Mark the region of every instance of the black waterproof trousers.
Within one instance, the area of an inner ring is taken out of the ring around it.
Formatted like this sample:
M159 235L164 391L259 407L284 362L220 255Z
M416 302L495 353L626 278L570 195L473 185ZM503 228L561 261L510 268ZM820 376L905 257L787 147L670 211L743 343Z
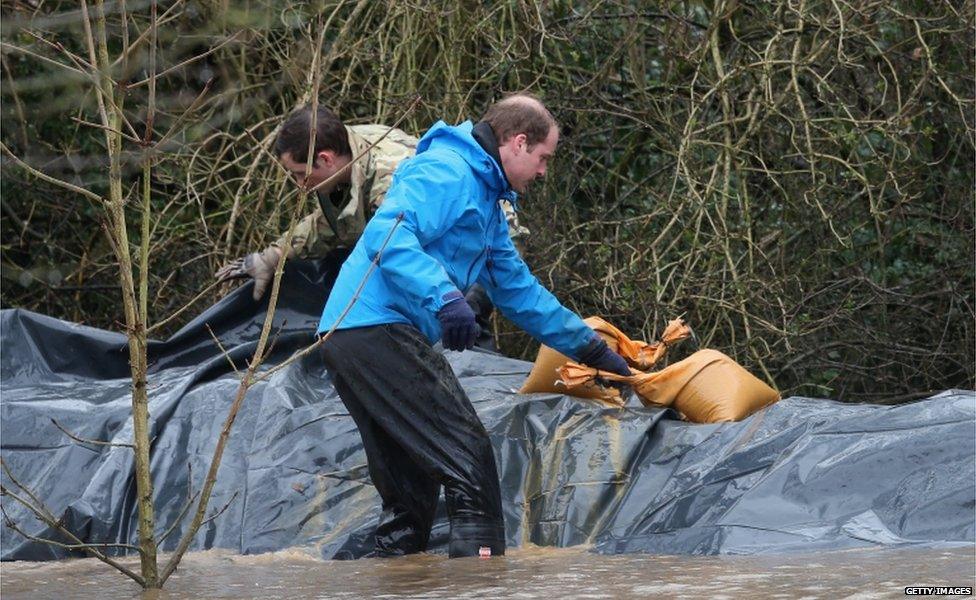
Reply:
M476 556L488 549L492 555L504 555L505 539L497 470L489 437L444 355L435 350L416 328L401 323L375 326L335 331L323 346L324 359L338 394L358 427L365 449L370 477L382 499L383 512L375 534L376 555L398 555L424 551L427 545L442 484L451 525L449 556Z

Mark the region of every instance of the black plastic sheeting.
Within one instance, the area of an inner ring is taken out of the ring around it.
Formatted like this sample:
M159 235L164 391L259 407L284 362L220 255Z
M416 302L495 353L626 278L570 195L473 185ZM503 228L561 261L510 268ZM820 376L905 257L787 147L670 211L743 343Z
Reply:
M973 545L976 502L976 393L950 390L924 401L894 407L848 404L800 397L787 398L742 422L698 426L677 420L671 411L632 406L613 410L557 394L516 394L532 364L486 352L447 353L452 365L492 437L500 474L509 546L588 544L602 553L648 552L670 554L765 553L909 544L933 546ZM128 449L75 443L57 429L51 419L83 438L122 442L131 441L127 346L123 336L19 310L5 310L0 317L2 332L0 418L2 454L10 469L84 540L135 543L137 527L132 455ZM225 452L210 510L227 509L198 532L191 549L219 547L252 554L299 546L327 558L355 558L369 552L380 501L369 481L359 435L339 400L317 355L291 365L249 391ZM152 462L159 532L169 527L201 484L238 382L206 329L207 322L241 368L253 350L267 305L253 303L249 283L211 307L168 340L151 344L150 375ZM281 330L270 366L309 343L334 269L298 263L288 265L275 322ZM0 559L42 560L65 557L65 551L29 541L3 525ZM33 535L55 536L6 496L2 503L9 517ZM431 550L445 552L448 527L442 503L431 540ZM161 547L172 550L184 530L178 525Z

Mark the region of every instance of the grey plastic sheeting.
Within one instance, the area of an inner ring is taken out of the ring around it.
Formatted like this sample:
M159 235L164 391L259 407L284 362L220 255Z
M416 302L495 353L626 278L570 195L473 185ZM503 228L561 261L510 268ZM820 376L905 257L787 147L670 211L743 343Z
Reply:
M761 553L911 544L937 546L974 544L976 397L971 391L949 391L924 401L894 407L848 404L798 397L785 399L742 422L699 426L679 421L671 411L642 408L634 401L625 409L608 409L558 394L517 395L531 363L472 351L447 355L492 437L499 469L509 545L589 545L603 553L647 552L673 554ZM222 547L250 554L300 546L325 558L356 558L369 551L380 502L370 482L358 433L334 391L316 354L289 366L249 391L225 452L210 510L227 509L197 533L191 549ZM85 445L71 441L51 423L52 418L80 437L118 442L131 441L127 346L122 336L15 309L1 313L2 455L11 470L83 539L99 542L135 542L137 528L132 455L127 448ZM208 309L169 340L151 344L152 465L159 531L166 531L201 484L238 381L203 325L209 323L240 367L253 349L267 305L251 302L249 283ZM270 365L310 342L330 274L299 263L288 267L276 323L282 329ZM65 557L65 551L28 541L4 525L0 558L39 560ZM9 517L31 534L55 537L8 496L2 503ZM445 551L448 527L442 503L431 540L431 551ZM161 548L173 549L184 528L179 524Z

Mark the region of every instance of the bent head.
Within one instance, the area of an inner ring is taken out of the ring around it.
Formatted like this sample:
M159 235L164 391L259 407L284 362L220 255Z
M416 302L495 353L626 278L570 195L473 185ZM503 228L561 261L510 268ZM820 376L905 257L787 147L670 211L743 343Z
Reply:
M297 183L308 189L314 188L340 171L352 160L347 130L337 116L325 107L318 107L314 121L311 108L307 106L292 112L282 125L275 143L275 150L283 166L290 172ZM306 165L313 126L315 131L315 143L311 168L306 179ZM350 177L348 169L329 185L320 189L328 193L339 183L348 181Z
M524 193L532 181L545 176L549 160L554 153L558 143L559 133L557 128L553 127L545 139L541 142L533 145L529 143L526 135L521 133L511 137L499 147L499 151L505 173L512 188L519 193Z
M312 189L335 175L351 160L347 157L342 157L330 150L324 150L314 154L311 169L307 170L305 161L306 155L302 155L300 160L295 160L291 152L284 152L279 157L281 164L289 171L296 182L305 189ZM338 183L347 181L349 177L348 170L337 178L331 183L319 189L327 193L334 189Z
M532 181L545 176L550 158L554 153L559 140L559 128L554 118L538 99L528 94L518 94L504 99L491 107L482 119L490 125L499 143L499 154L505 174L512 188L519 193L524 193Z

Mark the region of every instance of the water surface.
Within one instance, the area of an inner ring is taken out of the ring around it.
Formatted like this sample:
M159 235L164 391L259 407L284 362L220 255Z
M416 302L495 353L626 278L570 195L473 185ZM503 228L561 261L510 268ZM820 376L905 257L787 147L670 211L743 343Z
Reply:
M17 562L0 565L0 590L4 600L45 600L125 598L150 600L245 599L421 599L503 598L539 600L670 597L729 598L905 598L905 586L971 586L976 585L976 555L973 547L950 549L870 549L770 556L712 556L596 555L581 547L560 549L531 547L514 549L504 558L449 560L443 555L418 555L395 559L365 559L354 561L324 561L297 550L245 556L219 550L189 553L163 590L143 593L135 583L93 558L41 563Z

